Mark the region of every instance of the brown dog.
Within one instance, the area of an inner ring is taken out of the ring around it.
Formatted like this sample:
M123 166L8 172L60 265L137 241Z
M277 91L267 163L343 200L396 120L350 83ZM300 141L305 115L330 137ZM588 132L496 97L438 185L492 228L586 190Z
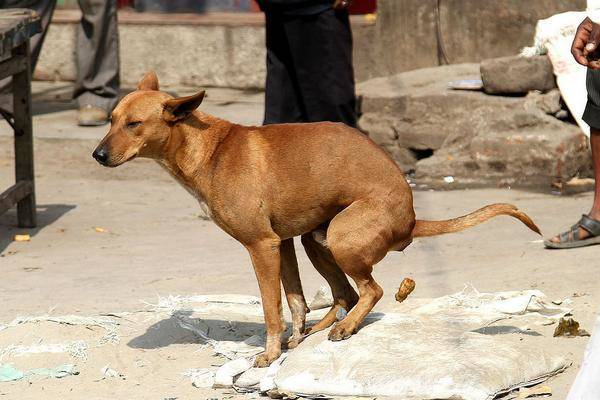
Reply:
M529 217L510 204L491 205L466 216L446 221L415 221L412 192L399 168L377 145L359 131L339 123L282 124L259 127L240 126L196 111L204 96L204 91L190 97L174 98L160 90L155 73L149 73L140 82L137 90L123 98L114 111L110 130L92 154L103 166L115 167L138 156L154 159L191 193L206 204L215 223L245 246L250 253L261 293L267 332L266 351L257 358L256 366L267 366L281 354L281 336L284 330L280 289L282 282L293 319L293 333L287 345L294 348L305 334L327 328L335 323L329 334L330 341L346 339L355 332L365 317L384 293L371 275L372 267L391 250L403 250L415 238L459 231L501 214L513 216L539 234L538 229ZM305 331L304 326L307 309L299 277L292 238L300 235L307 254L317 270L329 283L336 303L321 321ZM336 312L342 307L350 311L345 319L336 323ZM359 288L358 296L346 277L351 277Z

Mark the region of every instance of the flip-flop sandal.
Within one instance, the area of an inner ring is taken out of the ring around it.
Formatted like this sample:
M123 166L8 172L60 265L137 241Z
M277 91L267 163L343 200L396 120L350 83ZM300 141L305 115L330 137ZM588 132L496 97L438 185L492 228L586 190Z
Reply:
M570 230L559 235L560 242L557 243L549 240L545 240L544 244L546 248L555 249L568 249L600 244L600 221L592 218L587 215L582 215L581 220L576 224L572 226ZM579 230L581 228L588 232L590 236L589 236L584 239L580 239Z

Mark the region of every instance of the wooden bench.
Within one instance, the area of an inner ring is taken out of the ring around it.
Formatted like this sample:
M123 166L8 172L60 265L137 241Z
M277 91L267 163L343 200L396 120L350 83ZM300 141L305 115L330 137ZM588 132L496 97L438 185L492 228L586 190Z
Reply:
M14 130L15 172L16 183L0 194L0 214L4 213L16 204L19 227L36 227L36 211L31 106L31 74L29 44L29 39L41 30L40 20L34 11L26 9L0 9L0 79L12 76L13 112L0 108L0 113Z

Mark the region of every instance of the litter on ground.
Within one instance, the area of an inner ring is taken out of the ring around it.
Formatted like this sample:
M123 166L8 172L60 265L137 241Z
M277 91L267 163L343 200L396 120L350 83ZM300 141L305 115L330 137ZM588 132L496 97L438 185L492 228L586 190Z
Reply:
M19 380L25 377L64 376L75 373L91 362L103 362L92 370L84 368L94 381L105 380L134 382L155 368L145 360L156 348L168 355L171 345L189 347L187 362L178 360L179 369L172 378L185 375L184 382L202 390L218 387L227 387L250 396L258 395L322 398L335 398L341 396L389 396L420 400L437 399L487 400L506 393L533 386L562 371L570 365L564 349L557 345L547 324L557 322L572 312L568 298L555 305L538 290L492 293L481 293L468 285L462 292L433 299L410 298L369 314L360 330L348 340L333 343L327 339L327 330L308 336L296 349L286 352L268 368L253 368L254 357L264 350L265 332L260 299L250 296L226 295L162 297L145 309L134 313L115 313L98 317L64 316L19 317L0 327L0 346L4 358L0 367L0 381ZM128 352L140 353L124 364L116 354L125 345ZM308 325L315 323L329 310L320 309L307 314ZM200 351L218 361L198 365L193 354ZM75 343L85 343L87 361L69 348ZM40 368L60 364L73 365L73 369L62 371ZM37 335L50 328L55 332L50 338ZM13 343L5 341L10 338L22 338ZM326 298L324 289L316 298ZM346 310L337 317L343 320ZM121 337L134 337L122 342ZM432 364L445 367L431 368ZM41 325L48 327L35 331Z
M0 382L4 382L20 380L26 378L33 378L37 377L42 378L62 378L67 376L79 374L74 364L64 364L53 368L37 368L25 371L21 371L10 365L0 365Z
M28 234L18 234L14 236L14 241L19 242L26 242L30 241L30 235Z
M583 329L580 329L580 324L572 318L561 318L558 323L553 335L555 337L563 336L566 337L586 336L590 337L590 333Z
M552 389L548 386L537 386L532 388L520 388L518 394L517 399L523 399L535 397L546 396L552 396Z

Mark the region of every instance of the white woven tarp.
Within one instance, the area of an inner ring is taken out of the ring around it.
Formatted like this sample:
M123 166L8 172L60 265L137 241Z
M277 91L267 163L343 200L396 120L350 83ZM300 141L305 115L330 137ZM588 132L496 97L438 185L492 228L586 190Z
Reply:
M543 293L536 291L510 292L489 294L468 290L457 294L432 300L401 312L371 313L358 333L346 341L332 342L327 340L327 332L321 332L307 338L298 348L291 352L276 375L275 384L280 392L299 395L360 396L391 396L408 400L443 399L484 400L520 387L542 381L566 368L570 363L563 355L549 352L548 348L556 347L556 338L546 338L536 332L536 328L567 313L569 309L559 307L545 301Z

